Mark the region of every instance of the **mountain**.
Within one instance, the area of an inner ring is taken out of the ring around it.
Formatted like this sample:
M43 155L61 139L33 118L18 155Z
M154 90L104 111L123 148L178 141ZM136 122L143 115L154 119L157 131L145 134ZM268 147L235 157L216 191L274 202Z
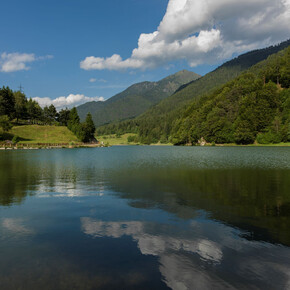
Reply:
M265 60L269 56L278 52L284 49L290 45L290 39L278 45L262 49L251 51L225 63L212 72L179 88L174 94L164 99L156 105L151 107L143 114L133 120L110 125L102 127L97 130L100 134L105 134L117 132L122 133L126 131L138 133L140 137L140 141L144 143L153 143L159 140L166 142L171 136L171 132L176 123L191 102L200 98L204 95L209 93L240 75L240 74L259 62Z
M89 102L77 107L77 110L81 120L84 120L89 111L92 115L96 127L107 123L133 118L145 112L148 108L174 93L180 86L197 79L201 76L197 74L186 70L182 70L157 82L144 82L135 84L131 86L124 91L103 102Z

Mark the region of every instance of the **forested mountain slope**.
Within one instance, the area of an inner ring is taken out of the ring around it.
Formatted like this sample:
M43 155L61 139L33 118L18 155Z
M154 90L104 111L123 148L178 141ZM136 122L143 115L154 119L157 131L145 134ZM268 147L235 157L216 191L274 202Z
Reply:
M221 86L239 75L244 71L252 66L265 59L270 55L279 52L290 45L290 39L276 46L272 46L267 48L253 51L242 55L232 60L227 62L212 72L199 79L188 84L182 87L174 94L170 96L148 110L136 119L116 124L112 124L98 129L99 134L122 132L138 132L140 137L140 141L144 143L153 143L159 140L166 142L170 136L175 123L182 115L187 106L193 101Z
M167 77L157 82L144 82L132 85L124 91L118 94L104 102L92 102L82 105L77 108L81 120L85 118L86 114L89 112L92 114L94 122L97 126L108 123L135 117L145 112L148 108L174 93L179 87L200 77L200 76L191 71L183 70Z
M174 144L193 144L198 142L202 138L208 142L223 143L252 144L255 140L260 144L286 142L290 141L290 47L278 53L271 56L266 60L254 66L243 74L212 93L192 103L180 118L175 122L175 126L171 132L171 139Z

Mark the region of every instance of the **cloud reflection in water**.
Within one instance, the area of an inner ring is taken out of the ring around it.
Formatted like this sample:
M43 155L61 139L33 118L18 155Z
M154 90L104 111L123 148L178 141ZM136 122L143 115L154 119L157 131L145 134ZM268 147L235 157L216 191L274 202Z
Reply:
M165 283L172 289L192 289L193 285L195 289L203 289L238 288L242 285L253 283L253 287L264 284L270 286L271 280L267 282L263 281L266 276L269 280L272 276L277 283L277 276L282 285L289 285L290 277L290 269L286 257L290 258L289 249L279 246L249 240L242 238L230 227L217 222L203 221L202 227L197 220L190 224L188 228L175 231L177 225L158 225L148 222L135 221L111 222L101 221L88 217L82 217L81 222L82 231L89 236L96 238L109 237L117 239L123 236L131 236L136 243L142 255L149 255L158 256L160 264L159 269L164 278ZM284 254L284 263L280 260ZM226 278L224 272L229 272ZM251 281L254 276L255 280ZM203 230L208 227L208 230Z

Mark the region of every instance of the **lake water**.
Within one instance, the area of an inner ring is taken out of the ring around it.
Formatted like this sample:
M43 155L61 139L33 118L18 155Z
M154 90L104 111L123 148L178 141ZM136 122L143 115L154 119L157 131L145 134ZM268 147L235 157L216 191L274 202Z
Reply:
M290 147L186 147L122 146L107 148L1 151L0 159L0 289L207 289L290 289Z

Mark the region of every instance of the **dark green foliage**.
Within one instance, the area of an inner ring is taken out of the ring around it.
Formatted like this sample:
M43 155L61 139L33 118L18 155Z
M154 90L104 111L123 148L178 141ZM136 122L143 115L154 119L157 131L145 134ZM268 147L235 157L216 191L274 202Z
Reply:
M182 85L200 77L200 76L190 71L183 70L157 82L144 82L132 85L124 91L116 95L104 102L92 102L81 105L77 109L81 120L85 120L85 117L88 112L91 112L95 125L98 126L105 124L128 119L135 117L143 113L150 107L172 94Z
M10 122L9 117L7 115L4 115L0 116L0 129L1 127L4 132L8 132L12 127L11 123Z
M207 142L224 143L251 144L256 140L261 144L285 142L289 141L290 103L290 95L288 81L274 83L273 80L281 79L281 71L285 71L285 66L289 65L290 55L290 47L285 50L277 54L270 57L265 61L252 68L247 72L210 94L192 103L191 105L176 122L172 132L172 142L177 145L191 143L196 143L199 139L204 138Z
M26 119L27 117L27 109L26 105L27 101L26 97L22 92L18 91L14 93L15 105L14 110L15 108L15 117L17 120L18 121L20 119Z
M15 135L14 135L12 139L12 143L15 144L16 144L21 140L19 136Z
M52 103L49 107L47 106L46 105L43 109L42 117L42 121L46 124L50 124L50 125L54 123L58 118L58 114L56 109Z
M68 125L67 124L68 129L72 131L72 132L76 132L77 131L76 127L80 124L80 120L76 109L75 107L71 109L69 115L69 119L67 123Z
M132 135L128 136L127 141L130 143L134 143L132 142L137 143L138 143L138 137L135 135Z
M60 124L60 125L65 126L69 125L68 124L70 114L70 110L66 108L66 109L59 110L61 111L58 113L57 120Z
M15 100L13 92L9 87L2 87L4 88L0 89L0 117L1 115L5 115L7 116L11 119L13 119L15 114Z
M28 118L30 122L31 123L35 123L42 118L42 114L43 112L41 108L37 102L31 99L29 99L26 104L27 114Z
M95 126L93 122L92 117L90 113L88 113L86 119L84 123L80 123L80 119L77 112L76 107L72 108L69 114L69 119L67 123L68 125L67 124L68 129L72 131L77 137L80 141L85 142L90 142L94 140L95 140L94 134L95 132Z
M94 135L95 133L95 127L94 123L92 119L92 115L89 113L88 112L85 122L83 123L84 137L83 142L89 142L95 139Z

